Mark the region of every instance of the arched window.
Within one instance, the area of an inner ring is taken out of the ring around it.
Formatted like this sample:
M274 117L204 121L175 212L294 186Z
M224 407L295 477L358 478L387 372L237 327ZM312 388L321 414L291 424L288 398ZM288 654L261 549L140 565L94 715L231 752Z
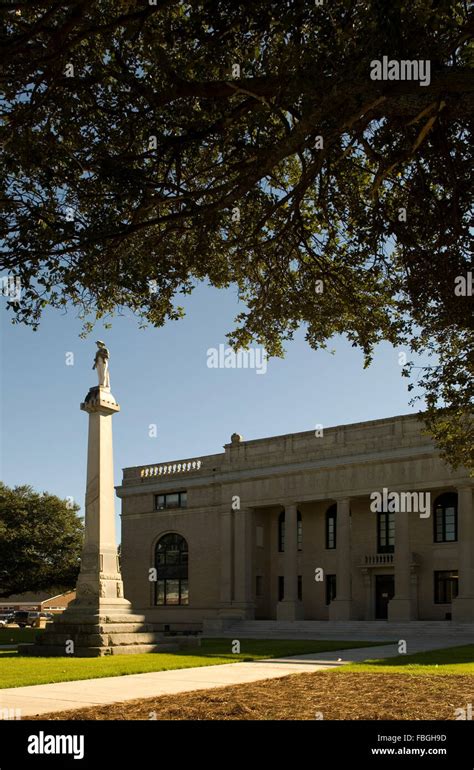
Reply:
M170 533L161 537L156 546L155 553L155 565L157 573L155 605L188 605L189 601L188 582L188 551L187 540L177 533Z
M434 505L434 542L452 542L457 541L457 493L444 493L436 498Z
M285 540L285 512L283 509L279 515L278 522L278 552L284 552Z
M326 549L336 549L336 536L337 514L337 504L332 504L326 512Z
M297 550L302 552L303 548L303 535L302 514L298 509L297 514Z

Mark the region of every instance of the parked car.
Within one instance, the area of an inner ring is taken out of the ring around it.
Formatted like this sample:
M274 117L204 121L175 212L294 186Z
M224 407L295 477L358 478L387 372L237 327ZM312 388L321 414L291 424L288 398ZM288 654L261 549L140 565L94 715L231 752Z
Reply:
M13 622L13 617L14 617L13 613L1 613L0 616L0 628L5 626Z
M14 618L13 622L17 624L21 628L29 626L33 626L34 622L40 617L40 612L19 611L15 611Z
M16 623L21 629L28 626L34 627L39 619L44 619L48 622L53 620L54 616L50 613L46 612L22 611L16 611L13 618L12 622Z
M20 628L25 628L28 624L28 617L29 615L28 611L17 611L14 613L14 617L13 622L17 624Z

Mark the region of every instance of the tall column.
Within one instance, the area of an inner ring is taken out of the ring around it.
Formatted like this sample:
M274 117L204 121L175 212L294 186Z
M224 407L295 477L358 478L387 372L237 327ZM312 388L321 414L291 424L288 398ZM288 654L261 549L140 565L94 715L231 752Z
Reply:
M89 417L87 472L85 503L85 534L75 599L44 631L34 644L25 646L19 653L36 656L61 656L92 657L105 655L160 652L164 643L162 635L140 614L133 614L130 602L124 598L122 578L118 559L115 534L114 483L112 435L112 417L120 408L110 390L108 371L109 352L99 340L93 368L98 368L99 385L91 388L80 407ZM152 579L146 565L143 565L143 581ZM166 649L170 640L166 638Z
M219 614L227 614L233 598L233 552L232 511L230 507L222 511L220 515L220 600L221 608Z
M362 570L365 598L365 603L364 620L374 620L374 614L373 583L372 579L371 570L367 568Z
M474 525L473 486L463 486L458 489L458 557L459 579L459 595L454 601L452 607L452 617L454 622L474 622Z
M246 508L234 511L234 598L233 607L239 611L241 617L248 618L254 618L255 606L253 584L253 559L254 541L253 532L254 522L253 509Z
M336 546L336 597L329 606L329 620L348 620L352 619L352 600L351 577L352 562L351 559L351 532L350 499L345 498L337 501Z
M410 567L411 557L409 537L409 514L406 509L405 511L399 511L395 513L395 536L394 559L395 591L394 596L388 605L388 621L407 621L413 619L413 613L411 597L411 580Z
M297 508L296 504L292 504L285 507L284 567L284 596L282 601L278 602L277 607L277 620L295 620L303 617L303 611L302 602L298 600L297 565Z
M84 608L87 612L92 607L109 612L129 612L130 603L123 598L123 585L118 562L115 532L115 498L113 464L112 431L112 415L121 410L108 387L99 386L90 389L81 407L89 416L87 475L85 502L85 536L76 591L76 599L73 604L75 611Z

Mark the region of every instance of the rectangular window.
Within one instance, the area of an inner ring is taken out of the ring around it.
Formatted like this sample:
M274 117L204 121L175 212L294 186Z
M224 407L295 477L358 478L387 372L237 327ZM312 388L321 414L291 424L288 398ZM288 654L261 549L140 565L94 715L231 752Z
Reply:
M256 597L260 597L259 598L263 596L263 577L258 575L257 577L256 575Z
M457 513L454 505L445 507L439 506L435 512L435 542L455 542L457 539Z
M395 537L395 516L394 512L379 512L377 515L377 547L378 553L394 553Z
M326 605L330 605L331 601L335 599L336 595L336 574L326 574Z
M326 514L326 549L336 549L336 533L337 511L336 506L332 506L332 507Z
M180 497L179 493L172 493L166 495L165 500L166 508L178 508L180 505Z
M189 599L188 580L182 579L166 579L164 580L158 580L156 584L156 605L189 605Z
M302 520L300 512L298 512L297 527L297 551L302 551L303 549L303 531Z
M278 526L278 552L284 552L285 548L285 524L284 513L279 515Z
M264 531L263 526L257 524L256 529L256 546L259 547L263 547L264 543L263 541L263 537Z
M302 600L302 575L298 576L297 585L297 592L298 600Z
M284 577L282 576L278 576L278 601L283 601L284 597Z
M450 604L458 595L458 571L434 571L434 602L437 604Z
M181 492L155 495L155 510L173 509L180 508L185 508L187 505L187 494L186 490Z

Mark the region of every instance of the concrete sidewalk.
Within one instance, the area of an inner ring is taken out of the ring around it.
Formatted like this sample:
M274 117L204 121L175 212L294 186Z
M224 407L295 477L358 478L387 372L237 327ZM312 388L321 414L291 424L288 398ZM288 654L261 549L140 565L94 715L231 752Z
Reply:
M138 674L21 687L17 688L0 689L0 709L19 709L22 717L39 715L125 701L221 687L283 677L291 674L312 672L367 659L394 657L398 655L398 646L395 644L327 652L251 662L244 662ZM459 646L459 640L448 642L444 639L438 644L433 640L408 640L408 652L412 653L439 647Z

